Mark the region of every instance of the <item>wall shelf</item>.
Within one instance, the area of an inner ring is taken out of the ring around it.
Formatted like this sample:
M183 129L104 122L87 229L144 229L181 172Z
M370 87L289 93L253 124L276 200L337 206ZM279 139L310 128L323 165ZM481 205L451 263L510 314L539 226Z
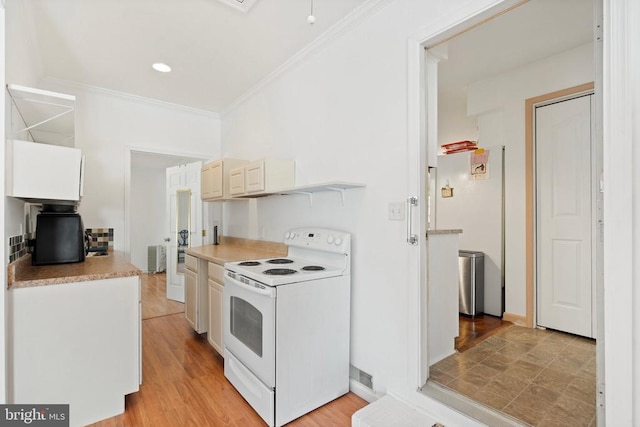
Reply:
M318 184L294 187L269 193L262 193L258 194L237 196L226 200L237 200L255 198L276 195L294 195L299 194L306 195L308 198L311 206L313 202L313 194L319 192L336 192L340 194L343 206L344 204L345 191L352 189L367 187L365 184L359 183L336 181L332 181Z
M38 89L9 84L7 90L11 98L11 139L16 139L69 147L75 147L75 119L74 115L75 109L75 96Z

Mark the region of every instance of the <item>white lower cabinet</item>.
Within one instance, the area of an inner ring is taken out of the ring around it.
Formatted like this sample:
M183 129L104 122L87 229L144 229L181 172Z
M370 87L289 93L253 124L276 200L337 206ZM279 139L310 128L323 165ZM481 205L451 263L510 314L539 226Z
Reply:
M8 331L7 354L11 375L7 377L7 403L64 403L70 405L69 426L87 425L123 413L125 408L125 395L139 391L141 362L140 317L140 282L138 276L127 277L7 290L7 303L10 314L7 320Z

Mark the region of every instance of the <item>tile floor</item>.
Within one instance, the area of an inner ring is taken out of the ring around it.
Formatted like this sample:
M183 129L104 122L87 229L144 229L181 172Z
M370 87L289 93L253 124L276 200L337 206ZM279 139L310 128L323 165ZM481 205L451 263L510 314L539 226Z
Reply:
M475 400L512 416L533 426L595 426L595 399L596 393L595 378L596 368L594 340L554 331L511 326L463 352L457 353L430 367L430 379Z

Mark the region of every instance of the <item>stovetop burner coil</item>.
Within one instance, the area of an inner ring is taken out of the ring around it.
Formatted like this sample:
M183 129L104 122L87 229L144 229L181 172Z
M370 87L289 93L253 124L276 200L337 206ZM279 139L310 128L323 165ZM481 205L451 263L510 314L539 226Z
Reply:
M270 275L288 275L296 273L296 270L284 268L275 268L273 269L269 269L263 272L263 274Z
M320 271L325 270L325 267L313 265L309 265L311 266L306 266L302 267L302 270L309 271Z
M244 261L237 264L240 266L246 266L248 267L253 266L257 266L261 264L260 262L256 261Z
M289 264L294 262L293 260L284 258L277 258L275 259L271 259L267 261L266 262L270 264Z

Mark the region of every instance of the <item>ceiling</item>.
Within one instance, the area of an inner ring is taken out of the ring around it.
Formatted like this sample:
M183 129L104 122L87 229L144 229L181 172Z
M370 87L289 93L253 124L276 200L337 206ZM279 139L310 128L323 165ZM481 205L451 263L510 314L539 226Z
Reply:
M170 167L187 164L192 162L203 161L203 159L199 159L172 155L167 155L145 152L139 152L133 151L131 154L131 169L159 169L163 170Z
M346 16L372 0L314 0L315 25L307 23L312 0L255 0L246 13L217 0L8 0L22 7L21 13L9 19L26 19L25 26L32 29L30 35L45 76L84 84L220 113L238 98ZM441 84L460 87L470 82L585 43L592 39L592 0L532 0L518 8L447 42L450 59L440 64ZM153 62L165 62L173 68L172 73L159 73L150 68Z
M311 0L256 0L246 13L217 0L7 0L20 3L26 27L33 28L31 36L45 76L84 84L215 112L219 112L343 18L367 0L314 0L315 23L311 25L306 21L311 9ZM154 62L165 62L173 68L172 73L160 73L150 68ZM16 8L7 7L8 13Z
M448 59L440 62L438 68L438 80L440 92L455 91L466 86L470 83L495 75L585 44L593 40L593 0L531 0L524 4L460 35L435 48L446 51Z

